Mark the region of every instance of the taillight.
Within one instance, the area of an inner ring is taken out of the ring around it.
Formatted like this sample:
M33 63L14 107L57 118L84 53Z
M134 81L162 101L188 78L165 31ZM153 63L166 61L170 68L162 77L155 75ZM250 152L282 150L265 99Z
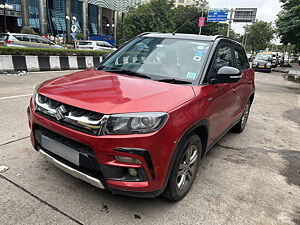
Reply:
M12 42L10 40L6 40L5 42L4 40L4 43L9 44Z

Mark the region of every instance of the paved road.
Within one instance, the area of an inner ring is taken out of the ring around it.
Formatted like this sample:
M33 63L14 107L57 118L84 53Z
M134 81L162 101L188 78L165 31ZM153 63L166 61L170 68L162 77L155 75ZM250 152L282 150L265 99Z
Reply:
M31 146L28 136L29 132L26 119L26 108L31 94L36 84L46 79L66 74L69 72L46 72L42 73L31 73L26 76L0 76L0 166L5 165L9 167L7 171L0 173L0 218L1 224L139 224L236 224L272 224L285 225L300 224L300 148L299 144L300 136L299 128L300 122L300 85L284 79L280 73L256 73L257 92L247 127L242 134L228 134L211 150L202 163L196 181L188 196L178 203L170 203L161 198L151 199L142 199L113 195L106 191L96 189L92 186L70 176L45 161Z

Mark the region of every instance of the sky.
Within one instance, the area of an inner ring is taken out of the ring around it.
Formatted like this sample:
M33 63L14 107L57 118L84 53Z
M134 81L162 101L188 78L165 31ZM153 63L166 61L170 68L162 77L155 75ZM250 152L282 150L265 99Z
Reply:
M281 10L279 0L208 0L210 8L244 8L242 7L249 8L258 8L257 17L257 19L266 21L271 22L275 22L277 15L280 11ZM243 34L244 32L243 25L244 27L245 23L233 23L232 28L233 28L235 32Z

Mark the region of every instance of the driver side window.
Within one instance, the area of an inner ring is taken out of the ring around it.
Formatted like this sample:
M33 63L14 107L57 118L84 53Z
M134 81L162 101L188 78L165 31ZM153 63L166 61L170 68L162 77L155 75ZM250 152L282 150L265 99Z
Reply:
M209 71L209 79L213 79L217 77L217 73L219 69L225 66L233 66L233 62L232 51L231 46L226 44L222 44L218 49L215 55L215 57L213 62Z

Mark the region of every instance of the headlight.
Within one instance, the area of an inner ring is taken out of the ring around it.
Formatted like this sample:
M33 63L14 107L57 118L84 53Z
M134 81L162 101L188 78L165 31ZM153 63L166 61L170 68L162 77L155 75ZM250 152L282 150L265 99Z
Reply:
M253 65L257 65L257 61L253 61Z
M268 62L266 65L269 67L273 66L272 65L272 62Z
M38 92L38 90L41 86L41 84L40 84L36 85L36 86L33 93L32 98L32 104L35 110L36 106L36 103L35 102L36 96Z
M104 128L104 133L107 134L138 134L155 132L161 128L165 122L168 116L168 114L167 113L159 112L146 112L144 113L134 113L120 114L116 114L109 116L109 117Z

